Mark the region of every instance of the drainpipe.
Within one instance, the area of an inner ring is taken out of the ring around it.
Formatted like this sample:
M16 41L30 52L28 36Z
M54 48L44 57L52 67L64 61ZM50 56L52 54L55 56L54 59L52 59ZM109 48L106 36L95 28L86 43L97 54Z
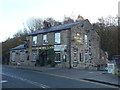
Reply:
M69 61L69 69L71 69L71 29L69 30L68 41L68 49Z

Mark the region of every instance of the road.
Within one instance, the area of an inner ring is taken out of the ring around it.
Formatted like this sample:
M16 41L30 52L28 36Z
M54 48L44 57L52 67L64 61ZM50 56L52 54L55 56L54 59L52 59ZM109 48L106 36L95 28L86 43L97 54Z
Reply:
M112 88L110 87L109 86L96 83L87 82L83 80L77 80L64 77L60 77L55 75L52 75L47 73L34 71L26 70L18 69L7 67L2 67L2 88Z

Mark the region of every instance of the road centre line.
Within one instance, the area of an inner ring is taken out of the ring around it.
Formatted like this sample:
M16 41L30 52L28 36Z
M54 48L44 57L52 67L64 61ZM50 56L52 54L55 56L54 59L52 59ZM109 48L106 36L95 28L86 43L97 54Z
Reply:
M45 74L53 76L65 78L69 79L74 80L85 82L95 84L105 86L113 88L119 88L117 86L113 86L105 84L100 83L98 82L94 82L85 80L74 78L66 76L54 74L53 73L43 72L33 71L31 72L35 72Z
M28 71L39 73L45 74L53 76L66 78L68 79L80 81L84 82L91 83L95 84L109 87L113 88L117 88L119 87L115 86L104 84L98 82L94 82L81 79L77 78L73 78L68 76L60 75L55 74L46 72L42 72L31 70Z

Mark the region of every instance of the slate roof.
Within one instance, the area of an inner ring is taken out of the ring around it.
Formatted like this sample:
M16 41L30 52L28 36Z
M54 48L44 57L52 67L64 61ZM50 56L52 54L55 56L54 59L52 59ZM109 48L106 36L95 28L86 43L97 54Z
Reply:
M43 33L53 32L63 30L69 29L74 26L80 23L82 23L86 21L87 19L86 20L82 20L77 22L69 23L57 26L55 26L45 29L37 31L33 33L29 34L29 36L32 36Z
M20 45L11 49L12 50L16 50L25 49L25 44L21 44L23 45Z

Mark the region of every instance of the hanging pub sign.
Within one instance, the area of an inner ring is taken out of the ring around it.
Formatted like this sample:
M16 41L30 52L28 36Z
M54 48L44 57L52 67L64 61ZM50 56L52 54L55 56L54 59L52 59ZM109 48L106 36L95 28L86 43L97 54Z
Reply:
M64 51L66 49L67 45L54 45L54 51Z

